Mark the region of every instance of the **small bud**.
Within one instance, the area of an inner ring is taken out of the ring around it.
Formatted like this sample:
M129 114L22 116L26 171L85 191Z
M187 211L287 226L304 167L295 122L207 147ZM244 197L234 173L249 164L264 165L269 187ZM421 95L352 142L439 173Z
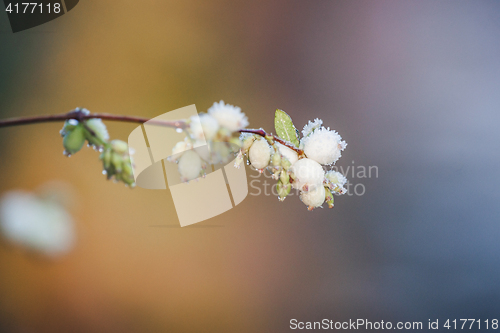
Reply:
M243 140L242 145L242 149L244 152L248 151L256 139L255 135L247 135L241 140Z
M104 169L103 174L107 175L107 179L115 178L115 181L121 181L130 186L133 187L135 186L132 163L132 160L129 154L128 144L119 140L114 140L108 145L106 145L104 151L101 153L100 158L102 160Z
M111 155L111 162L118 175L122 170L122 162L123 160L121 155L116 153Z
M85 142L85 138L83 126L79 124L79 125L71 128L71 130L67 129L64 136L63 141L63 145L65 149L69 154L73 154L79 151L83 146Z
M92 145L101 146L109 140L109 135L107 129L105 125L102 121L101 119L91 119L87 121L86 120L85 124L89 129L93 131L94 136L90 133L86 133L88 142Z
M128 154L128 145L126 142L119 140L112 140L110 144L114 152L123 154L126 153Z
M334 198L330 190L330 189L325 187L325 199L327 203L329 208L333 208L334 204Z
M273 166L280 166L281 164L281 154L278 152L276 152L272 155L271 162Z
M284 184L290 184L290 181L288 172L286 170L282 170L280 176L280 181Z
M232 137L229 141L231 147L233 148L235 146L236 150L234 151L238 151L242 145L242 143L239 138L233 137Z
M243 154L241 150L240 150L235 160L234 167L238 169L240 168L243 162Z
M76 119L69 119L67 120L66 120L61 131L60 132L61 136L63 137L74 129L79 123Z
M289 160L285 157L283 156L281 159L281 167L282 165L283 169L288 170L290 169L292 165Z
M286 197L287 197L291 190L291 184L283 184L280 179L277 183L277 188L278 196L280 201L284 201Z
M110 165L111 161L111 150L106 150L101 153L100 158L103 162L104 169L108 169Z

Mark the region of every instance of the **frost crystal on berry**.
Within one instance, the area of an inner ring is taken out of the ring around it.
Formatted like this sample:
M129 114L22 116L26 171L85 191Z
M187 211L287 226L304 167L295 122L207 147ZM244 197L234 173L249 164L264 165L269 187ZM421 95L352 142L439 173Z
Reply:
M336 131L322 127L315 130L308 136L303 138L304 152L308 158L312 159L321 164L325 165L329 165L334 163L341 157L341 153L345 148L347 144Z
M221 100L219 103L215 102L212 107L208 108L208 113L218 121L219 125L227 129L232 132L238 131L240 129L245 128L249 124L246 116L241 110L241 108L232 105L226 104Z
M332 170L331 170L326 173L325 177L331 184L339 187L343 187L347 181L347 179L342 173Z
M305 125L302 131L303 137L307 137L310 134L316 129L320 127L323 123L323 122L321 119L317 118L313 120L315 121L309 121L308 124Z

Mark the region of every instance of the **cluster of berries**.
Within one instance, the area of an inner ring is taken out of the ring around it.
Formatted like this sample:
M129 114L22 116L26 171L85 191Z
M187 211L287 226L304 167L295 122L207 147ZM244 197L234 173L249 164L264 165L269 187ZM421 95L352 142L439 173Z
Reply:
M336 131L323 127L320 119L310 121L305 125L300 138L289 116L279 109L276 113L275 124L286 123L281 138L294 139L284 145L275 141L273 137L262 138L252 134L244 133L239 137L243 142L242 150L236 163L237 168L243 155L247 155L250 163L261 172L266 168L273 173L273 178L277 180L277 191L280 201L283 201L293 188L300 191L300 198L309 210L322 206L325 201L331 209L334 204L333 194L341 195L347 191L344 187L347 180L341 173L333 170L325 171L324 167L332 166L340 157L347 144ZM291 141L300 142L297 148ZM280 130L276 125L276 129L279 134Z
M172 150L172 155L167 159L178 164L178 170L182 181L186 182L205 176L205 170L208 164L214 164L227 163L238 151L241 145L240 140L232 135L248 125L248 121L246 116L239 107L233 106L220 101L215 103L209 108L207 113L201 113L197 116L191 117L187 122L188 126L185 130L186 134L186 138L175 145Z
M182 181L186 182L205 176L205 168L210 164L225 163L234 158L236 153L235 167L240 168L246 155L248 163L261 172L267 168L277 181L277 191L280 201L284 200L293 188L300 190L300 197L309 210L322 206L325 201L331 209L334 203L333 194L341 195L347 191L344 187L347 180L342 174L333 170L325 171L328 166L332 166L340 157L347 144L336 131L324 127L321 119L310 121L303 127L301 139L289 115L278 109L275 115L275 127L278 138L267 134L262 130L243 130L248 124L247 118L240 108L220 101L207 110L209 111L187 121L189 126L185 130L187 135L184 141L178 142L173 149L170 161L178 163L178 170ZM238 138L233 136L236 132L243 132Z

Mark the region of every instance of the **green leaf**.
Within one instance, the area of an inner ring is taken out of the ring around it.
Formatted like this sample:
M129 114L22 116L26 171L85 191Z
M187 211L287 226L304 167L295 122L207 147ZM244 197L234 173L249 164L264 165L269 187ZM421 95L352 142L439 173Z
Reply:
M299 146L299 139L298 132L294 125L290 116L285 112L283 110L277 109L275 113L275 130L278 137L282 139L291 143L297 147Z

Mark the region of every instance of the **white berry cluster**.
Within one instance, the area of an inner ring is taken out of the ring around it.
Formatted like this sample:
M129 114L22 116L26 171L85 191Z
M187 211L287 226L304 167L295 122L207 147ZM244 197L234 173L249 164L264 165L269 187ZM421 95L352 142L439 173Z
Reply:
M208 164L216 164L228 162L240 148L241 144L240 140L232 135L248 125L248 120L246 116L239 107L227 104L222 101L214 103L207 111L207 113L201 113L197 116L192 117L186 122L190 125L186 128L186 138L175 145L172 150L172 154L167 160L177 163L179 173L183 182L198 179L205 176L205 170Z
M277 181L277 190L280 202L284 200L294 188L300 192L300 198L309 210L320 207L326 202L331 209L333 205L333 194L339 195L346 192L344 186L347 180L341 173L328 169L341 157L341 153L346 147L346 143L337 132L323 126L323 120L317 119L308 122L304 127L301 138L288 114L281 110L277 110L275 116L275 127L278 138L268 134L263 130L247 130L248 122L247 118L240 108L220 101L209 108L207 113L202 113L186 121L189 126L185 127L186 138L174 146L169 161L177 163L181 181L186 182L204 177L206 167L211 164L225 163L232 159L237 152L235 167L240 168L246 155L248 163L262 173L265 169L269 170ZM234 135L241 132L239 138Z
M347 191L344 187L347 180L341 173L332 170L324 171L327 167L332 166L340 157L347 144L336 131L323 127L323 121L318 118L305 124L301 139L289 116L283 110L276 110L275 126L281 140L284 144L280 143L272 136L263 137L255 134L243 133L240 137L243 143L240 153L237 158L235 165L238 168L244 155L248 157L249 162L260 172L267 168L272 172L273 178L277 180L277 190L280 201L283 201L293 188L300 192L300 198L309 210L322 206L326 201L330 209L334 204L333 194L341 195ZM299 144L294 145L291 140Z

